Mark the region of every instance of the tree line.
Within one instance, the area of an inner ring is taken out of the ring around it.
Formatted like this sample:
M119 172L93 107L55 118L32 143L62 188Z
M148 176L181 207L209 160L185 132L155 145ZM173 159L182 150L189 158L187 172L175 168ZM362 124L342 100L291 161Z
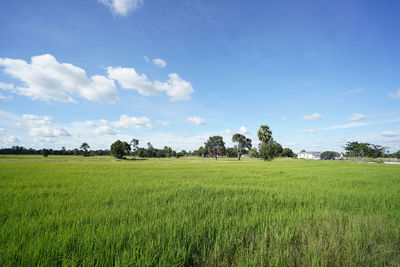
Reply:
M43 148L38 150L30 148L28 149L21 146L16 146L0 149L0 154L41 154L46 157L49 155L72 155L93 156L100 156L111 155L117 158L124 158L127 156L136 156L142 158L163 158L191 156L208 157L213 157L217 160L220 157L224 157L237 158L239 161L243 155L253 158L261 158L265 160L270 160L276 157L296 157L297 155L289 148L283 148L282 145L275 141L272 136L272 132L268 125L261 125L257 132L257 136L260 142L257 148L252 146L252 140L244 135L239 133L234 134L231 139L235 147L226 147L222 135L210 136L204 145L193 151L182 150L178 152L167 146L161 149L155 148L149 141L145 147L139 147L139 139L133 139L129 142L118 140L111 144L110 149L98 150L90 150L90 145L85 142L78 148L70 150L63 147L60 150ZM400 158L400 151L392 154L388 154L388 148L383 146L359 142L348 142L344 147L347 157L369 157L373 158L382 157L393 157ZM339 153L332 151L326 151L320 154L322 159L333 159L339 156Z

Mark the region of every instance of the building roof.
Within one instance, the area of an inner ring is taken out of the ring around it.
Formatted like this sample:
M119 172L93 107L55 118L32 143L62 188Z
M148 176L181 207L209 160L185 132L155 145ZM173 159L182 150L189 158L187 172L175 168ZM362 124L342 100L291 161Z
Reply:
M309 154L322 153L318 151L309 151L307 152L301 152L297 154L303 154L301 153L305 154Z

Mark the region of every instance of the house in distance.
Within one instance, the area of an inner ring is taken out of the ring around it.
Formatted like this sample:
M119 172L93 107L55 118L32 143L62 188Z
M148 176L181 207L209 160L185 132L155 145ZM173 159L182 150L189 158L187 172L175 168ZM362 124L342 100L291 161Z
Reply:
M320 160L321 158L321 152L302 152L298 153L297 157L300 159L307 159Z

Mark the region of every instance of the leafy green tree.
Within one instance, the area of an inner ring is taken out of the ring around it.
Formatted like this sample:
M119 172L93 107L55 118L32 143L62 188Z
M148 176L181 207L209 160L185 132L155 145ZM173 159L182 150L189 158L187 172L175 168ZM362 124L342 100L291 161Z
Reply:
M268 126L266 125L261 125L260 128L257 133L260 143L258 152L259 156L265 160L270 160L280 155L283 151L283 149L281 145L273 140L272 136L272 132Z
M155 156L155 152L154 148L150 142L147 143L148 148L147 149L147 153L148 157L153 157Z
M279 156L282 152L282 146L278 143L272 140L271 140L267 143L261 143L259 147L259 156L265 160L271 160L274 158Z
M230 158L238 157L238 153L236 148L227 148L226 151L226 156Z
M212 153L214 156L217 161L217 159L218 155L222 155L225 151L225 144L222 136L211 136L205 144L205 150Z
M233 135L232 140L236 145L237 152L238 156L238 160L240 160L242 153L246 153L252 147L251 140L251 139L245 137L244 135L238 133Z
M284 157L294 157L295 154L294 153L290 148L284 148L281 155Z
M111 145L110 150L111 155L115 157L120 159L127 155L129 155L131 147L130 146L127 142L118 140Z
M139 140L137 139L132 139L130 143L132 153L134 156L137 151L139 143Z
M272 137L272 132L268 126L266 125L261 125L259 131L258 129L257 135L261 143L268 143Z
M137 155L142 158L148 157L148 154L146 149L144 148L138 148L137 151Z
M257 148L254 147L250 149L249 152L249 156L252 158L256 158L258 157L258 153Z
M43 149L42 148L41 153L43 156L44 157L48 157L49 153L49 150L47 149Z
M306 152L303 148L300 152L301 153Z
M89 147L88 143L84 142L80 147L80 149L84 151L83 155L86 157L89 156L88 150L90 149L90 145Z

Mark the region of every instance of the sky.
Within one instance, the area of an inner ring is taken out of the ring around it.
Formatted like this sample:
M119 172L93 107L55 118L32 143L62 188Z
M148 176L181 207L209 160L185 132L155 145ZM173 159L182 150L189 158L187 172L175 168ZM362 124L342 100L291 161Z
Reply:
M345 0L332 1L318 0L292 1L132 0L1 0L0 5L0 147L21 146L36 148L73 149L86 142L94 149L106 149L117 139L129 142L133 138L139 139L139 146L144 147L150 141L157 149L168 145L177 150L196 150L212 135L221 135L228 146L232 146L231 138L234 133L241 133L253 140L253 146L258 146L257 129L266 123L272 131L274 139L295 152L332 150L341 152L347 141L365 142L387 146L392 153L400 149L400 38L399 1Z

